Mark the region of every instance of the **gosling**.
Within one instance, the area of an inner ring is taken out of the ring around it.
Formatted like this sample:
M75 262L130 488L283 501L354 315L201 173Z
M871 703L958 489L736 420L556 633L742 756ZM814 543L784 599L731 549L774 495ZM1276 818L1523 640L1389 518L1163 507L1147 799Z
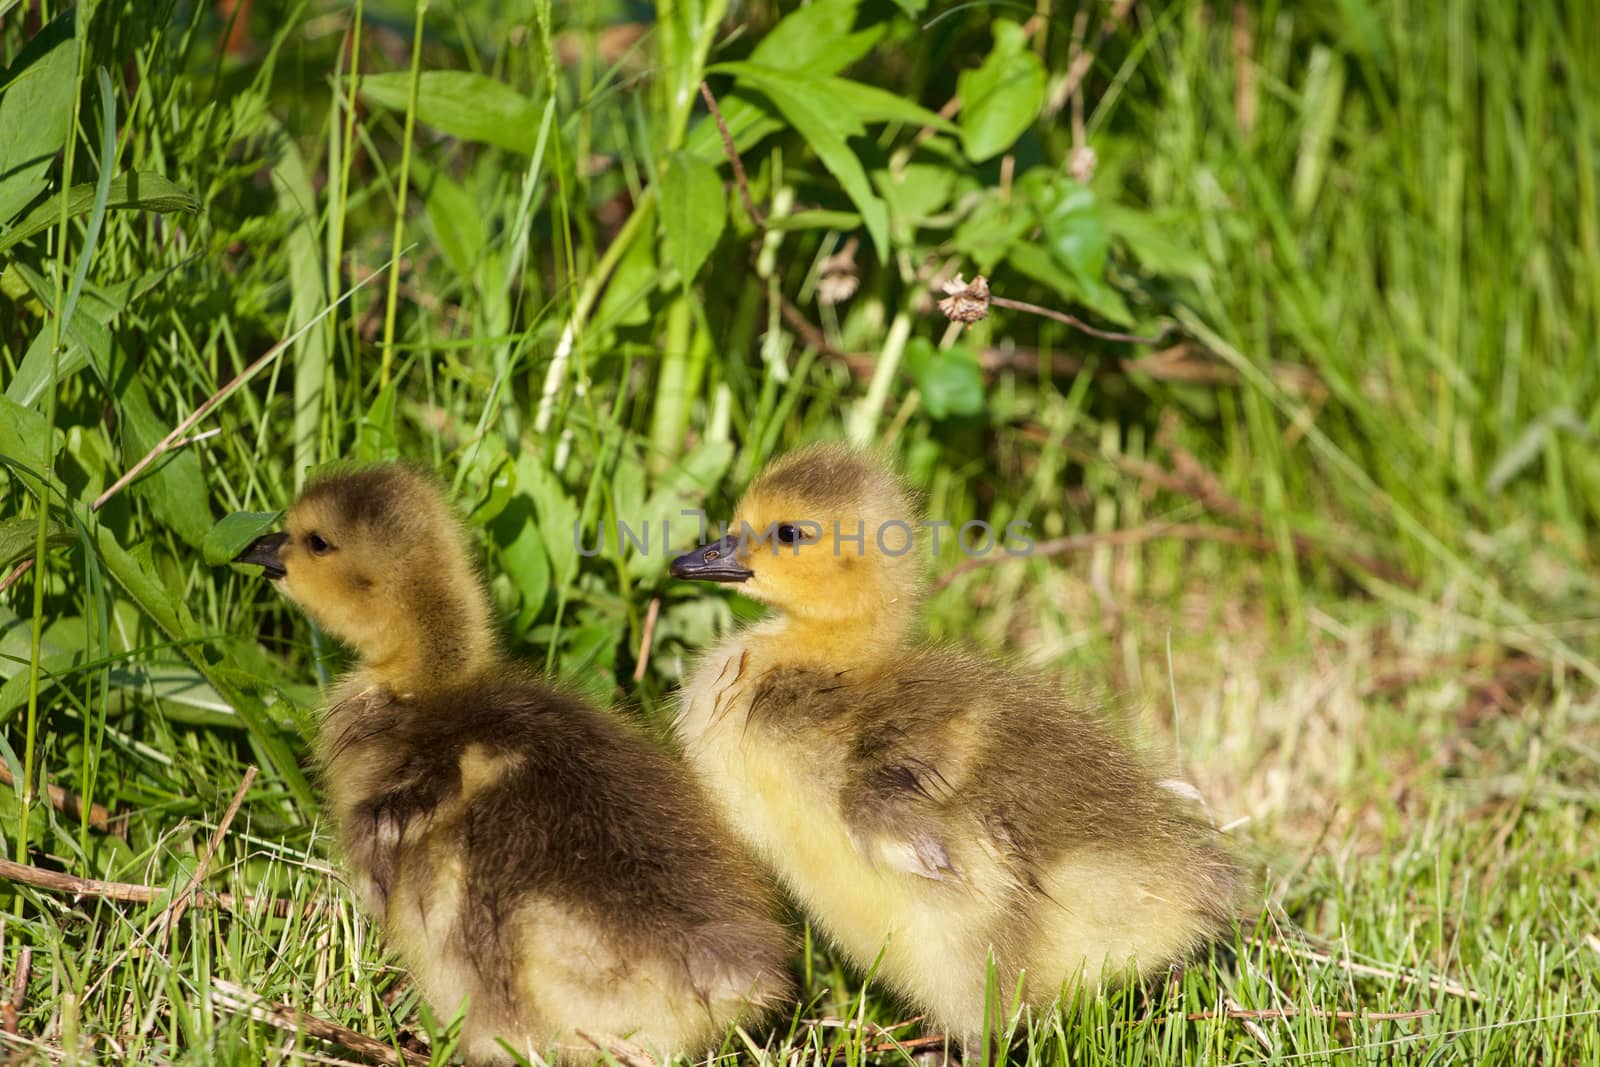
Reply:
M1167 967L1191 954L1222 929L1233 909L1239 874L1205 820L1184 801L1185 786L1160 780L1096 717L1016 666L911 639L925 585L912 543L919 516L909 495L886 466L842 446L813 446L777 460L756 479L739 505L727 536L672 561L675 577L732 583L777 611L707 653L686 681L675 726L692 767L739 831L773 868L804 910L857 966L875 973L963 1044L1004 1027L1014 990L1031 1009L1047 1007L1065 992ZM992 964L998 999L986 993Z
M624 1059L701 1053L719 1041L735 1021L752 1022L788 993L789 933L775 920L777 897L766 876L729 835L688 773L637 731L507 662L493 635L490 603L469 556L464 532L431 477L407 465L384 464L317 478L287 513L284 531L258 538L237 560L259 565L291 601L354 651L358 663L336 684L314 746L339 845L361 902L377 919L436 1015L448 1020L465 1005L461 1049L470 1063L510 1063L508 1050L567 1063L594 1061L603 1050Z

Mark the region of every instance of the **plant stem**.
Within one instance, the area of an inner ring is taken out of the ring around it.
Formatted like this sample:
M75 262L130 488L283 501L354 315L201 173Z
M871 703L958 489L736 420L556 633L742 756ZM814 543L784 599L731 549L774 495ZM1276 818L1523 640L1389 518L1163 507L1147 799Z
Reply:
M399 278L402 261L402 246L404 239L409 172L420 78L420 57L427 4L427 0L416 0L413 46L411 61L409 94L405 119L396 203L396 214L392 240L392 262L385 309L379 380L380 389L387 386L390 380Z

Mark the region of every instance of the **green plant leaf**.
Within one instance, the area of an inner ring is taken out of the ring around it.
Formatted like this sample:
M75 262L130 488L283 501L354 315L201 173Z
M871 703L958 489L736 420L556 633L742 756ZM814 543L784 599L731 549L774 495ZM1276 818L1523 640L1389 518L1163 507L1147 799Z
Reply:
M1034 202L1038 205L1041 227L1050 251L1060 264L1079 278L1097 281L1103 277L1109 245L1108 232L1096 198L1089 188L1066 177L1052 176L1054 180L1044 184ZM1029 173L1043 173L1041 168Z
M957 133L958 127L937 114L911 102L899 95L872 86L842 78L828 77L818 81L845 103L861 122L898 122L927 127L949 133Z
M0 225L12 219L46 188L45 176L68 135L77 85L79 44L75 36L75 10L69 5L23 47L9 67L0 74L0 85L5 87L0 99Z
M194 641L206 636L191 616L186 606L169 592L148 564L123 547L86 507L79 510L79 520L89 532L101 563L144 613L173 641L184 642L183 651L194 667L213 686L220 697L234 709L279 777L284 781L308 817L315 814L318 803L294 753L271 720L259 698L236 687L202 655Z
M766 33L750 54L751 63L777 70L817 73L816 64L831 67L830 74L842 69L866 53L884 30L884 26L852 34L860 0L817 0L784 17Z
M524 630L538 614L547 598L551 575L550 566L537 519L534 500L527 492L512 494L488 527L498 549L501 569L520 595L521 605L515 630Z
M992 29L995 44L979 69L963 71L957 79L957 90L962 103L959 119L964 149L973 162L983 162L1010 148L1035 119L1045 100L1046 72L1039 58L1026 48L1026 35L1021 26L1007 20L995 20Z
M132 484L130 491L150 505L156 519L191 546L201 546L214 521L210 511L210 499L195 448L186 446L171 450L155 462L150 469ZM130 375L118 399L123 458L127 466L146 454L165 437L169 428L155 412L142 380Z
M399 383L397 378L381 389L378 395L362 418L358 430L356 457L362 463L396 458L399 454L395 428L395 406Z
M881 259L887 261L890 255L887 207L873 192L865 171L845 139L863 132L863 127L846 100L816 80L747 63L725 63L709 69L730 74L767 96L802 137L808 142L856 206Z
M426 215L437 245L452 270L465 282L470 282L487 241L484 217L465 188L440 170L430 168L425 199Z
M686 287L693 281L722 234L726 221L726 202L721 181L714 167L680 150L672 154L662 175L659 212L667 254L676 265Z
M110 180L105 208L155 211L159 213L178 212L198 213L201 204L195 196L158 174L134 171L115 176ZM57 198L52 199L36 207L0 238L0 254L14 245L56 225L61 217L62 205ZM66 191L66 214L76 216L88 212L93 206L96 190L94 184L80 184Z
M908 342L905 352L905 365L922 396L923 404L931 417L941 419L953 416L974 416L983 410L985 397L982 373L975 356L965 345L958 344L940 352L927 338L917 337Z
M33 516L19 516L0 521L0 570L6 570L21 559L32 555L36 547L38 520ZM47 522L46 544L53 547L71 543L72 539L70 533L56 519L50 518Z
M529 155L535 152L542 113L536 103L504 83L485 76L464 71L443 70L420 72L416 113L418 120L440 131L463 140L482 142ZM369 103L403 113L409 104L410 72L402 71L362 77L359 95Z
M282 512L234 512L217 521L207 533L202 541L202 552L206 563L211 566L223 566L231 564L248 545L262 535L271 531L278 522Z

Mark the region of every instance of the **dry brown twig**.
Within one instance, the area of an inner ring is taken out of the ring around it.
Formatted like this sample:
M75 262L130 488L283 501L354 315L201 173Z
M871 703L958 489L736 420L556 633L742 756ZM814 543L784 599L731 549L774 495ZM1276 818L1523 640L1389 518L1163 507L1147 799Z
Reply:
M11 996L0 1008L0 1030L10 1034L19 1034L19 1023L21 1011L25 1005L27 984L31 973L32 946L23 946L20 950L16 969L13 975Z
M699 91L720 133L725 154L730 163L738 190L749 217L758 228L765 227L764 217L757 209L749 192L747 176L730 132L719 106L707 83L703 79L699 84Z
M0 594L10 588L33 564L33 558L29 557L18 564L0 582Z
M93 829L126 839L128 813L114 814L101 804L94 803L89 806L89 824ZM83 802L79 795L58 785L46 784L45 791L51 806L70 818L82 818ZM15 785L15 779L8 766L0 761L0 784Z
M642 681L647 670L652 648L655 628L658 620L661 603L661 598L655 595L649 603L641 637L640 650L632 679L636 683Z
M1389 969L1351 961L1314 948L1308 945L1297 945L1281 939L1259 936L1252 939L1251 943L1270 950L1313 962L1336 967L1354 975L1384 979L1410 985L1424 984L1429 988L1475 1002L1481 1002L1483 998L1481 994L1447 978L1437 977L1424 978L1399 969Z
M1153 345L1161 343L1172 331L1172 326L1165 327L1159 335L1146 336L1106 330L1092 326L1075 316L1038 305L994 295L985 276L977 275L970 284L959 274L942 285L947 296L937 305L950 321L969 325L986 317L990 306L997 306L1040 316L1068 325L1088 335L1107 340L1136 344Z
M248 1014L251 1018L292 1033L301 1034L337 1045L374 1062L392 1067L425 1067L430 1062L428 1057L406 1050L400 1050L352 1029L289 1006L270 1002L253 992L233 983L213 978L211 1000L227 1010Z
M168 906L159 922L164 922L163 941L167 940L187 909L192 905L216 852L239 810L246 794L259 770L253 765L247 768L229 806L208 843L207 848L183 892L176 896Z
M0 856L0 878L79 898L90 897L127 903L146 904L160 899L168 893L168 889L143 884L89 879L19 863ZM322 905L315 903L300 905L289 899L239 896L224 892L202 891L196 894L193 905L234 912L253 909L264 904L269 907L275 917L284 918L298 910L309 915L321 909Z

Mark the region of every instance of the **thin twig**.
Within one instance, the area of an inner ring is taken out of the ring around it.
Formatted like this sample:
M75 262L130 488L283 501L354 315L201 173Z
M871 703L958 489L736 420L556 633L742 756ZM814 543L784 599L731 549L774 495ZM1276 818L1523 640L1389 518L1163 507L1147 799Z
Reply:
M0 1029L7 1033L14 1034L19 1032L20 1015L25 1005L27 984L31 973L32 946L23 946L20 951L17 966L13 976L11 995L0 1012Z
M869 354L843 352L833 347L822 330L810 322L801 310L780 293L779 298L779 309L782 316L794 331L800 335L803 342L823 355L843 362L854 376L861 377L871 377L875 359Z
M700 93L720 133L725 153L730 163L738 190L748 215L759 229L765 226L764 216L757 209L750 194L746 173L725 119L707 83L703 79L699 84Z
M103 805L95 803L89 806L89 825L97 831L108 832L125 839L127 835L127 814L114 815ZM83 806L82 798L77 794L58 785L47 784L45 790L51 806L71 818L81 818ZM0 761L0 784L15 785L15 779L7 765Z
M860 1051L870 1053L879 1053L942 1046L952 1041L947 1035L924 1035L918 1037L890 1041L862 1047ZM819 1052L825 1064L835 1055L848 1049L847 1045L824 1046Z
M357 1031L292 1007L267 1001L250 990L220 979L212 979L211 999L228 1010L244 1012L254 1019L283 1030L335 1044L374 1062L393 1067L425 1067L430 1062L428 1057L406 1050L400 1050Z
M1229 1017L1240 1020L1243 1027L1262 1048L1269 1057L1276 1052L1274 1043L1266 1032L1254 1018L1244 1012L1243 1008L1230 996L1225 998L1224 1004Z
M1013 559L1057 555L1089 549L1101 545L1134 545L1161 539L1208 541L1240 545L1263 551L1273 549L1274 543L1262 536L1230 527L1184 523L1155 523L1148 525L1110 531L1069 535L1035 544L1025 552L970 557L951 569L933 583L932 591L937 592L972 570Z
M1274 938L1258 938L1251 942L1268 949L1314 962L1337 967L1352 974L1395 981L1405 984L1425 984L1430 988L1479 1003L1483 999L1481 994L1447 978L1432 977L1425 979L1398 969L1387 969L1348 960L1307 946L1297 945Z
M128 903L148 904L162 898L168 893L168 889L142 884L89 879L23 864L0 857L0 878L78 897L92 897ZM322 907L315 903L299 905L288 899L238 896L225 892L202 891L195 896L194 904L234 912L253 909L263 904L269 906L276 917L284 918L298 910L310 914Z
M163 939L168 939L187 909L191 906L208 871L211 863L222 841L241 806L247 791L257 776L258 770L253 764L247 768L232 800L208 843L207 848L183 892L173 899L165 911Z
M646 673L652 649L654 632L660 611L661 598L657 596L652 598L648 606L641 639L639 654L632 679L636 683L642 681Z
M246 367L228 383L215 392L192 413L182 421L126 472L94 500L90 509L96 511L136 478L157 459L181 441L188 430L265 366L372 280L373 276L358 282L288 337L274 345Z
M20 562L4 579L0 581L0 593L2 593L13 585L33 564L34 558L30 557Z
M1073 315L1030 303L992 295L988 299L993 305L1042 316L1073 327L1084 333L1106 340L1153 346L1162 342L1173 332L1174 327L1170 325L1164 326L1161 332L1154 336L1147 336L1104 330L1092 326Z
M1077 94L1098 53L1114 30L1126 17L1133 4L1133 0L1115 0L1101 25L1101 30L1095 45L1091 48L1078 51L1071 62L1066 78L1051 95L1043 113L1048 117L1056 115L1071 97Z

